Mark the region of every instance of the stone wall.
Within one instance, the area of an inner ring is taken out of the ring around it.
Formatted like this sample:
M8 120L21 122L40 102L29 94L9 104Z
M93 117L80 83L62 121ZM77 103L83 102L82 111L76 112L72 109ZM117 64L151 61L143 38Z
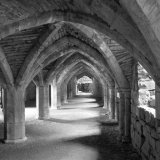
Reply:
M131 98L131 137L133 146L134 146L142 157L142 160L160 160L160 133L158 134L157 124L158 120L150 113L142 108L140 108L138 107L139 103L138 98L139 98L139 94L138 77L137 66L136 61L133 67L132 87Z
M156 127L156 120L151 113L148 112L141 108L137 108L137 114L133 113L132 112L131 121L131 137L133 146L134 146L142 157L142 160L160 160L160 133L157 132Z

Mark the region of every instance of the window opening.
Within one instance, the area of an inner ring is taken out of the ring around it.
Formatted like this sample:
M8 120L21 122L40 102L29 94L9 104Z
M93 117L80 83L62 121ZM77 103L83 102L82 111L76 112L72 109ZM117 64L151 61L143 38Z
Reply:
M142 65L138 64L138 78L139 94L139 103L138 107L139 107L143 108L151 113L155 116L155 83L151 76L149 74L143 67Z

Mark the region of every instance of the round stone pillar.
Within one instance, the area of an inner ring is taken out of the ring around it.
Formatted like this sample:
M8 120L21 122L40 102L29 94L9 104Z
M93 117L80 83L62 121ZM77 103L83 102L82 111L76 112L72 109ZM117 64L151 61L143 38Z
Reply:
M120 109L119 113L120 111L119 119L120 131L122 138L123 141L126 142L130 141L130 133L131 117L131 90L129 89L120 89Z
M75 78L71 80L71 85L72 97L73 97L77 95L77 77L75 77Z
M46 85L40 86L39 87L39 119L43 119L41 120L45 119L48 119L49 117L49 86L47 83Z
M124 91L125 97L125 141L130 141L130 134L131 120L131 91L130 90L126 90Z
M61 88L59 84L57 84L57 109L61 109L60 108L62 104L61 103Z
M62 96L62 104L64 104L68 102L67 99L67 85L64 83L61 88L62 92L60 93L62 93L61 98Z
M54 79L51 84L51 108L53 109L57 109L57 87L56 80Z
M121 138L124 137L125 133L125 117L124 119L125 115L125 97L123 92L119 91L120 98L119 105L119 124L120 134Z
M119 99L117 95L117 89L115 87L115 118L118 122L119 120Z
M70 80L67 86L67 93L68 99L72 98L72 92L71 87L71 83Z
M108 88L106 87L105 86L103 91L104 99L103 97L104 101L104 106L103 107L107 112L108 114L108 97L107 99L108 93Z
M21 88L17 88L12 86L8 86L4 91L4 129L4 139L5 143L17 143L22 142L26 140L25 133L25 111L24 98L24 94L25 90Z
M110 92L109 90L110 96L110 106L111 118L114 119L115 119L115 86L110 86L109 88Z

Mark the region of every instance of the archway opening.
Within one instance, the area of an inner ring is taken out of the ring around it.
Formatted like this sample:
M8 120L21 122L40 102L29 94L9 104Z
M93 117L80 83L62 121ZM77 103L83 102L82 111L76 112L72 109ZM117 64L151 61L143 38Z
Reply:
M93 79L85 75L86 76L80 77L82 78L77 79L77 85L76 86L77 90L77 94L80 95L93 95Z
M32 80L31 82L27 87L25 90L24 102L25 108L25 121L29 121L32 120L37 119L38 112L36 102L36 97L37 99L36 94L37 94L36 91L36 86L34 82Z
M142 65L139 62L138 67L138 84L139 92L138 107L144 108L146 110L151 113L155 116L155 82L148 72L144 69Z

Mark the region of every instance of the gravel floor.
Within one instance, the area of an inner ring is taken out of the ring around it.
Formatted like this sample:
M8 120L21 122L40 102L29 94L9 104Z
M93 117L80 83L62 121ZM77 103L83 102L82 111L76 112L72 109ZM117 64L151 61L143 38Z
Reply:
M0 160L140 160L137 154L130 144L123 144L117 141L118 133L118 128L115 122L113 125L107 125L109 124L104 122L102 126L102 120L107 122L104 116L102 108L97 108L95 102L83 102L80 106L79 101L71 101L71 103L65 105L63 109L59 110L51 110L51 119L44 121L38 120L26 121L26 135L29 139L25 142L20 144L4 144L0 143ZM2 134L2 122L0 127L0 131Z

